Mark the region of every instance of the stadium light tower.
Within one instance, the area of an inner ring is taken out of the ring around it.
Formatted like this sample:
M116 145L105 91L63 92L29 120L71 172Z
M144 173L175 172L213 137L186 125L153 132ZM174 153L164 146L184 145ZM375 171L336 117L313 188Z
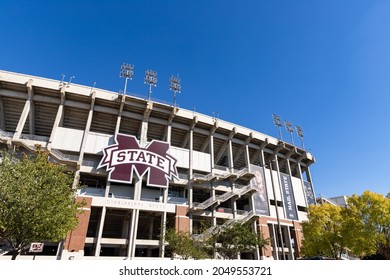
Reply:
M152 70L147 69L145 73L144 84L148 84L149 86L148 96L148 100L150 100L152 91L151 88L152 86L156 86L157 82L157 72Z
M302 147L304 149L305 149L304 144L303 138L304 136L302 129L300 126L295 126L297 135L298 135L301 141Z
M281 126L282 128L282 123L279 116L274 114L273 115L274 124L278 127L279 132L279 136L280 140L284 140L282 138Z
M122 92L126 95L127 82L129 78L131 81L133 76L134 70L134 65L126 64L128 63L123 63L120 70L120 76L121 78L125 78L124 92Z
M293 133L294 130L291 123L287 121L284 121L286 129L290 134L292 143L294 146L295 144L294 145Z
M174 95L174 107L176 107L176 94L181 92L181 87L180 83L181 81L178 74L178 76L177 77L171 76L169 81L170 87L169 85L169 89L173 91Z

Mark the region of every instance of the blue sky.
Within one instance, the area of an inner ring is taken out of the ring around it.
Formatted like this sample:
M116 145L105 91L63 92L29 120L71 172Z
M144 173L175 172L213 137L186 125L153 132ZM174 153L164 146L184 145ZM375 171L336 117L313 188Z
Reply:
M135 65L134 78L128 85L128 91L147 96L147 86L143 84L145 69L157 70L158 83L152 94L152 98L172 102L172 93L168 89L169 76L180 74L182 91L177 100L180 107L210 115L277 137L279 132L273 123L272 113L303 128L305 146L317 159L311 170L316 194L328 197L343 195L360 194L366 189L383 194L389 193L390 153L388 142L390 137L390 1L370 0L324 0L280 1L262 0L233 1L229 0L105 1L14 1L2 0L0 4L0 69L61 80L63 73L66 81L74 74L73 82L89 86L96 82L96 87L113 91L123 90L124 81L118 75L121 64L125 62ZM283 127L283 139L291 141L289 135ZM295 144L300 145L300 139L294 134Z

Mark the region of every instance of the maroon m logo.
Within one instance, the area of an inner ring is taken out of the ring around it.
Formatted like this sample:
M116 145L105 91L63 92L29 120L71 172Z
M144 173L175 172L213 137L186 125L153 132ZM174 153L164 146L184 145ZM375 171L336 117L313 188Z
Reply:
M111 181L125 183L132 183L133 172L136 172L139 178L148 173L147 181L147 185L159 187L168 187L169 180L173 177L178 178L178 175L176 165L177 160L168 154L169 147L170 147L169 143L153 140L144 148L140 147L136 137L122 134L117 134L115 140L116 144L111 145L103 149L104 155L98 167L99 168L106 166L106 170L109 171L109 175L108 180Z

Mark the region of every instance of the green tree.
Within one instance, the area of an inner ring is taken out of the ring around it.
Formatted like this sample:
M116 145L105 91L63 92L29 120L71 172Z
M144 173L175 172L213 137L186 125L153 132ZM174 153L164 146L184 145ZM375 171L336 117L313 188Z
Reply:
M186 260L191 258L196 259L203 259L207 257L207 254L204 247L199 243L195 242L192 238L189 233L186 233L181 231L177 231L173 228L167 228L165 235L165 241L167 242L172 254L172 259L176 256L180 256L182 258Z
M303 238L301 252L306 257L310 257L321 256L336 259L341 259L341 254L346 245L346 238L343 234L343 218L341 214L342 207L329 204L324 204L320 205L311 205L308 210L308 220L302 223Z
M211 238L207 241L214 249L218 253L225 259L236 259L239 253L254 250L258 247L259 248L264 248L268 243L268 241L252 231L249 225L245 224L236 223L228 227L217 227L211 235Z
M370 191L365 191L361 196L354 195L348 198L348 202L346 207L343 212L345 228L343 234L347 237L348 243L348 248L351 249L352 253L361 257L377 254L381 255L387 259L390 259L390 198L384 196Z
M0 173L0 241L7 244L11 248L12 254L12 259L16 259L17 255L24 249L28 247L32 242L47 241L57 242L63 239L69 231L77 226L78 220L76 216L82 204L75 202L75 193L76 189L72 187L73 175L66 173L63 166L52 163L48 161L48 153L43 151L38 146L36 154L30 155L23 154L18 157L11 153L5 152L1 152Z

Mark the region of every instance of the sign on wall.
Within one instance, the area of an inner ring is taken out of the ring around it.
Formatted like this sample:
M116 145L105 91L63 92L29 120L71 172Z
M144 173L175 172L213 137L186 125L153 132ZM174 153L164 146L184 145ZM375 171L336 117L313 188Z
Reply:
M115 144L109 146L103 149L103 157L98 167L99 168L106 167L106 169L109 173L108 180L110 181L130 184L132 181L134 171L139 178L147 174L147 185L158 187L168 187L169 181L173 177L178 178L178 175L176 166L177 160L168 153L170 147L169 143L157 140L153 140L144 148L139 146L138 140L135 136L120 134L116 134L115 139Z
M43 252L44 244L45 243L31 243L29 251L31 253L39 253Z
M291 180L290 176L286 174L281 173L280 176L281 180L281 184L284 200L284 204L288 220L289 219L294 220L298 220L296 206Z
M251 171L255 174L254 178L252 178L250 182L251 186L255 188L256 192L253 197L254 199L254 213L258 215L263 215L270 216L269 210L268 197L267 193L265 180L264 175L264 168L260 166L252 165L251 166Z
M311 183L307 181L304 181L305 192L307 200L308 205L316 204L314 193Z

